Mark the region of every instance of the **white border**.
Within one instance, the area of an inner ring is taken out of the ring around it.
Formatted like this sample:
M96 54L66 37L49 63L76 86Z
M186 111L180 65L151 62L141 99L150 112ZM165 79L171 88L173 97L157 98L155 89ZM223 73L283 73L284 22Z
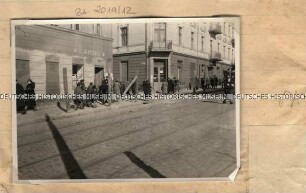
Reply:
M68 19L56 20L52 19L48 20L11 20L11 56L12 84L12 92L16 94L16 88L15 84L16 80L15 61L15 25L34 25L57 24L84 24L105 23L109 24L114 23L139 23L170 22L180 22L178 23L187 22L233 22L235 26L234 36L235 40L235 94L240 94L240 17L227 17L207 18L203 17L204 18L139 18L107 19ZM34 184L57 183L93 183L128 182L177 182L200 181L234 181L241 165L240 148L240 100L236 99L235 107L236 115L236 155L237 167L228 177L202 178L165 178L157 179L153 178L143 179L86 179L79 180L77 179L49 180L18 180L18 165L17 142L17 124L16 103L12 101L12 153L13 157L12 166L12 178L13 183L22 184Z

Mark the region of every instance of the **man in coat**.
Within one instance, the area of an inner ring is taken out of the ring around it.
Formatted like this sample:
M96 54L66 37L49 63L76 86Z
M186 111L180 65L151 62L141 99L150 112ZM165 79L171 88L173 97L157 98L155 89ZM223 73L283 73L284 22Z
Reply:
M21 114L26 114L26 108L25 110L26 105L25 101L26 100L22 99L22 95L26 94L25 93L25 91L23 87L18 81L17 79L16 82L16 91L17 99L16 101L17 113L21 112Z
M233 105L233 100L229 98L229 95L232 94L231 92L234 87L232 80L229 74L227 74L224 78L224 94L226 94L226 97L223 102L224 103L229 100L231 105L232 103Z

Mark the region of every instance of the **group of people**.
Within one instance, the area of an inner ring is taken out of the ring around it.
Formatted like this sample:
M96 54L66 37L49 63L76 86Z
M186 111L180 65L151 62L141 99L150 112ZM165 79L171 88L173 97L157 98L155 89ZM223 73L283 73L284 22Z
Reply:
M173 94L178 93L180 89L179 84L179 82L177 78L175 76L173 79L169 78L168 77L167 81L162 82L161 88L162 94Z
M31 110L35 111L37 110L35 96L35 83L30 79L28 79L26 87L24 89L23 85L18 82L18 80L16 80L16 96L17 94L16 105L17 113L26 114L27 110Z
M81 108L79 109L83 109L86 106L95 108L96 106L97 108L97 100L98 100L103 104L109 104L110 100L108 97L109 92L110 92L115 95L129 94L134 95L138 94L138 82L134 81L127 91L126 90L132 80L128 81L123 81L115 80L115 81L112 88L109 88L109 82L107 77L105 77L102 81L101 85L98 87L91 82L87 88L85 87L84 80L80 80L80 82L78 82L74 92L75 95L81 95L85 94L89 95L91 94L93 95L98 94L104 97L98 99L94 98L95 97L88 99L78 98L74 99L75 109ZM147 95L151 94L151 87L150 83L147 79L143 81L143 85L142 85L144 93L147 97ZM117 99L115 98L111 100L116 103Z

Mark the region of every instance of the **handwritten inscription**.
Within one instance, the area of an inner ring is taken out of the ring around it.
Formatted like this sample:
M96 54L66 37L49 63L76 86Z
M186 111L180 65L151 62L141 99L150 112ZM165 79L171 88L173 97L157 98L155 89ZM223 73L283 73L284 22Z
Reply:
M288 99L289 104L292 109L296 103L296 105L300 104L300 101L301 99L297 97L297 98L295 97L291 99ZM297 91L296 90L294 94L287 90L285 90L283 94L286 95L291 95L291 94L299 96ZM284 99L281 99L279 102L279 106L282 107L284 106Z
M85 15L91 12L93 12L101 14L114 14L127 15L131 15L136 13L134 11L133 13L132 7L124 6L116 6L112 7L98 5L93 9L91 10L87 10L83 8L76 8L75 11L76 16L80 16Z

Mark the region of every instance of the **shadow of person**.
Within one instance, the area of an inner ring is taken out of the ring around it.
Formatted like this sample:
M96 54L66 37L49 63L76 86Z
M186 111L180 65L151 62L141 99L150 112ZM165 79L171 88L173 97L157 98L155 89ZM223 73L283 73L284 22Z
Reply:
M73 155L71 151L60 133L57 128L52 121L49 115L47 114L45 114L45 119L55 140L57 147L60 153L61 158L63 162L68 176L72 179L87 179L87 178L82 169Z

